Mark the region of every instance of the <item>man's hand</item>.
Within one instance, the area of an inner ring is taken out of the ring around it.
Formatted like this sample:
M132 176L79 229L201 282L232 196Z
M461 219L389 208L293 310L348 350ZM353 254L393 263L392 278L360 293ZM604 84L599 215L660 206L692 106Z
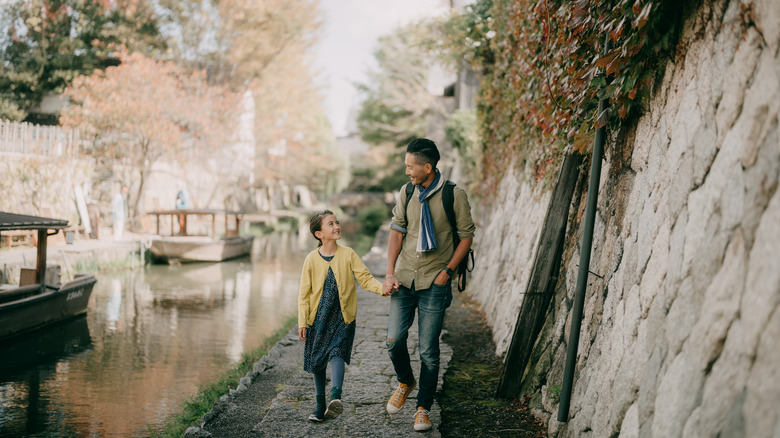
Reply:
M435 280L434 279L434 283L441 286L445 285L450 278L446 271L442 270L437 276Z
M393 291L398 290L400 283L394 275L386 277L383 283L383 291L382 295L385 296L391 295Z
M298 330L298 335L300 340L305 341L306 339L306 328L304 327L299 327Z

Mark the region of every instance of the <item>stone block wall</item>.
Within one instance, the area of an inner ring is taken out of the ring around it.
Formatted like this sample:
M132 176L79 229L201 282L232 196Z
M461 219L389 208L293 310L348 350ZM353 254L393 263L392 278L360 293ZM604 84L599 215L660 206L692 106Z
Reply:
M682 36L681 55L669 64L647 111L631 129L611 135L603 168L590 271L594 272L588 283L569 423L557 424L557 389L561 386L579 258L586 187L578 193L569 222L562 275L524 379L522 393L532 395L538 415L549 421L551 436L669 437L728 436L770 437L780 434L780 310L780 191L780 135L777 116L780 111L780 3L773 0L738 1L721 0L703 3L688 21ZM477 243L479 260L468 292L483 306L494 334L499 355L508 348L527 281L548 198L510 174L499 187L499 201L479 208Z

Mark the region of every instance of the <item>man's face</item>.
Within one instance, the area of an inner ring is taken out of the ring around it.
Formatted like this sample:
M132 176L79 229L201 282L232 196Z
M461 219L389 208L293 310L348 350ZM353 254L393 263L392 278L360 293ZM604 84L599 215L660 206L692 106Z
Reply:
M425 186L432 181L433 169L430 163L424 164L420 164L415 154L407 153L405 157L405 161L406 169L405 174L410 177L411 182L416 185L422 184Z

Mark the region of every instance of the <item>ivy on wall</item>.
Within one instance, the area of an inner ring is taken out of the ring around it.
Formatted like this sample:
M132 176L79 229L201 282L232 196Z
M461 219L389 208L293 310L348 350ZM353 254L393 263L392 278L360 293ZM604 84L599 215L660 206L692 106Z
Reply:
M632 116L640 113L655 80L674 51L682 21L685 1L662 0L479 0L462 14L455 14L433 26L435 36L431 44L445 60L463 59L484 74L478 101L478 107L483 146L483 175L486 188L493 189L512 163L531 169L535 178L541 180L557 167L567 146L585 154L590 151L594 129L605 125L615 128ZM597 114L598 98L609 98L610 105L603 114ZM603 52L608 37L612 49Z

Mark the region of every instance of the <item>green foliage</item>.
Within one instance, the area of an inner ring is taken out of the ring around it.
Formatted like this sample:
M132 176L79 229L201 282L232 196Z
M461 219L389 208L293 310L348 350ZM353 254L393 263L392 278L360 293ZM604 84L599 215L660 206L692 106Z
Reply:
M480 406L488 407L493 408L502 407L506 407L510 404L508 400L500 399L486 399L484 400L478 400L477 403Z
M561 390L561 385L552 385L547 387L547 391L551 398L556 401L559 399Z
M363 234L371 236L375 235L377 231L389 216L388 209L384 202L378 200L375 201L369 206L360 210L357 219L361 226L361 230Z
M489 41L496 35L492 10L493 0L478 0L474 3L466 6L464 13L453 11L449 16L435 19L423 24L424 33L419 44L428 51L437 55L440 61L453 68L458 68L462 66L464 61L469 65L479 67L494 64L494 54Z
M463 13L433 24L427 47L449 63L467 62L484 74L478 101L479 121L486 150L483 158L485 185L493 188L511 163L530 168L537 179L541 179L560 161L564 149L570 145L576 150L585 153L589 152L596 127L607 126L615 128L641 109L662 66L674 51L687 2L648 0L497 0L493 2L479 1ZM609 109L602 114L596 114L599 98L609 99ZM606 54L604 48L608 37L612 45Z
M479 177L480 172L477 165L481 160L481 144L478 120L476 110L470 109L461 109L455 111L449 118L445 127L446 136L453 146L457 149L465 164L465 173Z
M388 192L395 193L399 191L401 187L409 181L409 177L405 173L405 167L402 160L399 160L400 165L380 180L380 185L383 192Z
M648 95L657 67L670 53L680 27L682 2L609 0L593 1L544 0L538 3L529 1L501 1L496 3L497 15L502 17L496 49L496 64L491 68L487 80L494 92L485 95L481 108L491 108L484 111L488 143L500 145L498 158L510 151L535 150L528 154L538 178L543 177L553 163L557 163L565 146L571 143L575 150L586 152L590 149L595 128L608 124L616 128L632 112L640 109L641 103ZM596 113L599 98L609 99L609 109L603 114ZM502 161L497 158L490 166L500 171ZM608 37L612 47L605 55L604 44Z
M377 179L377 170L370 167L364 167L362 168L353 168L351 176L350 189L351 191L362 192L378 192L382 190L379 182Z
M301 155L292 157L289 164L290 168L284 178L285 181L303 183L310 187L318 193L325 196L340 192L348 186L350 179L350 167L348 155L341 154L335 139L317 139L312 147L298 148ZM307 165L311 167L306 171Z
M20 121L38 106L47 94L60 94L75 76L91 74L95 69L103 69L118 62L112 54L118 45L146 51L162 49L164 45L158 36L157 24L153 13L147 2L140 0L118 0L110 4L97 0L17 0L9 2L0 12L0 28L4 29L0 35L0 62L3 66L0 76L0 118Z
M14 96L9 93L0 93L0 119L3 119L15 121L19 121L25 118L27 113L15 102Z
M358 84L358 90L365 96L357 118L358 129L363 140L371 144L378 145L388 143L398 146L404 146L413 139L425 135L427 127L427 116L433 112L444 114L444 109L427 90L427 80L430 61L427 53L417 43L417 26L411 26L404 28L400 28L391 34L380 37L374 54L378 64L378 70L369 72L369 81L365 84Z
M255 350L242 354L242 359L234 367L223 374L218 381L206 384L197 394L183 404L181 413L171 416L166 425L159 431L155 430L150 426L146 426L153 438L182 437L188 427L197 425L201 417L210 411L216 401L223 395L227 394L231 388L237 387L240 379L253 369L254 363L267 354L269 350L297 324L297 316L292 316L286 320L280 329L263 341L262 345Z
M363 256L369 252L375 240L375 236L373 236L362 234L358 234L349 241L344 243L351 247L358 255Z

